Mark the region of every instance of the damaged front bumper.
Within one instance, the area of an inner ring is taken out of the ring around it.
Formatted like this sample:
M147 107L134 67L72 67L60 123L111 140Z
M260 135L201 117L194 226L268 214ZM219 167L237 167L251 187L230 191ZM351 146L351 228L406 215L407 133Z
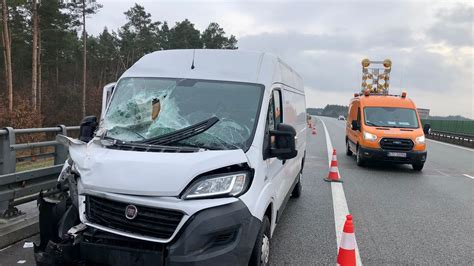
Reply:
M121 236L83 225L79 220L77 208L66 200L58 202L49 202L40 197L39 201L40 215L40 244L35 246L35 259L38 265L181 265L247 265L262 221L251 215L247 207L239 200L232 203L203 210L191 216L170 243L158 243Z

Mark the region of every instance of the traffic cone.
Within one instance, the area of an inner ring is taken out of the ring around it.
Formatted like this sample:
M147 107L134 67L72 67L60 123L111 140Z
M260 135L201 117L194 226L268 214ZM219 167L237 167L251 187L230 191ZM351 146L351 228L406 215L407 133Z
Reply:
M312 130L312 135L316 135L317 134L316 129L313 125Z
M327 178L324 179L324 181L331 182L342 182L342 180L340 178L338 171L338 166L336 154L336 149L333 149L333 153L331 163L330 170Z
M352 220L352 216L347 214L342 234L341 239L340 245L337 258L337 263L342 266L356 266L355 238L354 231L354 226Z

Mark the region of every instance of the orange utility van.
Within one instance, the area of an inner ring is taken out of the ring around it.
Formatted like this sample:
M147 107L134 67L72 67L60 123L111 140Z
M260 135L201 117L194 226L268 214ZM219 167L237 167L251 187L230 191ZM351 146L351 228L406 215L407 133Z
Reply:
M362 166L369 160L375 160L403 164L411 164L414 170L421 171L427 158L425 139L425 133L429 132L429 123L423 128L414 103L406 97L406 91L399 95L390 95L388 91L392 63L389 58L382 61L371 61L367 59L362 59L362 73L361 94L356 93L350 103L348 116L346 124L346 154L350 156L355 154L357 165Z
M429 127L423 128L414 103L407 97L405 91L401 96L384 94L371 94L368 90L362 95L356 94L350 103L348 117L346 124L346 154L349 155L355 154L357 165L362 166L369 160L376 160L404 164L411 164L414 170L421 171L427 158L427 155L424 132L429 130Z

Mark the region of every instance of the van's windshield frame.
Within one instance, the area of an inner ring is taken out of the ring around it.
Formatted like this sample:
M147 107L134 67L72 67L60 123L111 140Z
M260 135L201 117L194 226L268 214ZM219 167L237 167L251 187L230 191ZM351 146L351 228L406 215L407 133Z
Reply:
M117 92L120 87L121 83L128 79L138 79L142 78L145 79L149 79L166 80L179 82L188 80L196 83L199 82L230 84L233 84L247 86L253 86L259 89L257 95L259 99L256 103L256 109L253 128L252 128L247 140L237 147L241 149L245 152L247 152L251 146L254 140L259 123L259 120L264 97L265 87L263 84L256 83L235 81L223 80L210 80L206 79L184 78L162 77L136 76L132 77L123 77L118 81L107 105L100 127L105 129L104 125L111 108L111 105L114 101L117 96ZM216 150L225 149L234 149L238 146L230 143L227 148L215 148Z
M416 129L420 128L419 119L418 113L417 113L416 109L411 108L399 107L395 107L375 106L367 106L363 108L363 116L364 124L367 126L372 127L393 128L399 128ZM415 125L404 126L402 125L391 125L387 124L383 125L376 124L370 121L367 121L367 109L391 109L408 110L413 111L415 116Z

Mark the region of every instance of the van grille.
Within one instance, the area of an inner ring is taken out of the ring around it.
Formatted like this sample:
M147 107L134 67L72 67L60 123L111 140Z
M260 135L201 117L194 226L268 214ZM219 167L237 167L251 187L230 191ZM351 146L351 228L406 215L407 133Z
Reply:
M125 217L125 209L129 204L93 196L86 196L86 213L88 221L92 223L125 232L135 234L163 239L170 239L177 227L183 217L183 213L172 210L148 207L148 206L135 205L138 211L137 215L134 219L130 220Z
M413 146L414 146L413 141L409 139L389 138L382 138L380 141L380 145L382 149L387 150L393 150L408 151L412 150Z

